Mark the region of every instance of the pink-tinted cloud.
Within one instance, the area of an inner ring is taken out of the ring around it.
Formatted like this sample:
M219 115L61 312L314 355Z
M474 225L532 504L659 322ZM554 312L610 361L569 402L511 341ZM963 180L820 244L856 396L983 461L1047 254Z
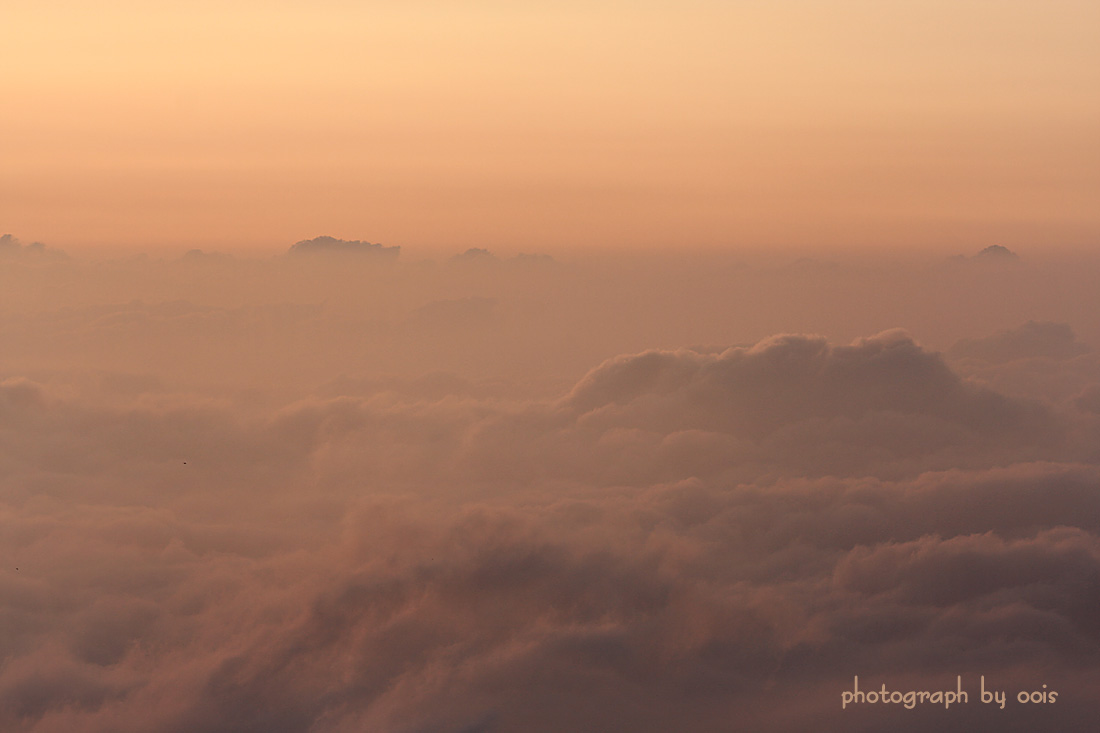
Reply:
M373 305L287 303L119 302L4 314L6 334L21 334L26 371L5 360L0 395L0 730L25 732L406 731L929 730L1082 730L1095 716L1100 670L1100 440L1083 343L1061 326L1028 326L992 339L995 358L941 354L900 330L853 340L785 334L737 347L648 349L611 356L557 391L527 377L511 339L532 323L563 324L523 304L520 280L477 294L448 286ZM972 701L955 707L840 706L856 675L870 688L952 690L960 674ZM976 700L980 675L1003 690L1057 689L1058 705L991 708ZM1055 363L1061 399L1035 389L1001 390L991 374ZM417 368L389 375L346 357L396 345ZM250 369L282 354L283 383L261 387L249 381ZM145 343L145 369L111 369L108 358ZM207 263L243 284L250 264ZM447 268L415 276L395 265L391 277L457 277ZM440 369L439 354L468 369ZM192 358L173 347L208 349ZM202 378L179 374L203 364Z

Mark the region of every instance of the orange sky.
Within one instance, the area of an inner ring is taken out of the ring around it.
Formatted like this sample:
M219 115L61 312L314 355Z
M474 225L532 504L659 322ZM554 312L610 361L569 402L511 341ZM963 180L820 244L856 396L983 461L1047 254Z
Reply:
M1100 236L1100 5L1093 1L831 0L632 2L237 2L34 2L6 0L0 70L0 231L72 250L89 245L283 248L294 240L322 234L411 246L487 246L506 251L571 246L890 245L1090 245Z

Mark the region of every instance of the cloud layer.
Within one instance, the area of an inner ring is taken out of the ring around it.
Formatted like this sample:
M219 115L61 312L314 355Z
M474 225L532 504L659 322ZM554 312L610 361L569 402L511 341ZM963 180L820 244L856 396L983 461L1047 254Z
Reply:
M516 325L555 322L521 306L523 291L568 273L502 269L427 268L415 276L395 265L387 278L461 278L470 289L437 287L402 302L395 289L372 306L200 301L121 302L4 312L6 334L22 334L23 356L8 357L0 388L0 729L23 732L662 731L793 730L867 731L1088 729L1100 680L1100 424L1093 353L1068 325L1042 321L972 336L943 355L897 328L850 340L781 333L738 346L650 349L615 354L559 388L532 380L507 356ZM948 690L960 675L971 701L957 706L840 705L856 674L868 689ZM282 388L249 387L248 374L290 345L305 344L319 363L301 371L288 351ZM351 371L349 355L399 343L420 370ZM144 370L111 369L111 353L158 334ZM438 369L440 354L461 367L462 353L510 364L497 373ZM196 260L171 267L213 267L246 288L255 264ZM977 699L982 676L1012 698L1003 711ZM1020 705L1013 696L1044 686L1059 693L1057 705ZM170 361L225 365L185 381ZM615 320L610 302L590 317ZM184 344L207 350L190 362Z

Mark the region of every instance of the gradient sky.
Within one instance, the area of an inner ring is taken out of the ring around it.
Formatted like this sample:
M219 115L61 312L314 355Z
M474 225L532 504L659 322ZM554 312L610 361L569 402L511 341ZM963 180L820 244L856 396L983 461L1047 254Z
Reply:
M1070 246L1094 245L1100 232L1100 5L1090 0L885 2L881 0L568 2L181 2L5 0L0 71L0 231L72 250L89 245L285 248L289 242L323 233L392 244L517 250L577 246L879 245L957 248L961 245Z

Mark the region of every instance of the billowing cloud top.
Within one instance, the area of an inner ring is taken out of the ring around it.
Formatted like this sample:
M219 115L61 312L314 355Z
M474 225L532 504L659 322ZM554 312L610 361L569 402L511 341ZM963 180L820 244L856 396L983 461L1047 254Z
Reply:
M334 238L330 236L320 236L312 239L300 241L291 246L288 251L288 255L327 254L366 255L376 258L391 260L396 258L400 252L400 246L385 246L357 240L345 240Z
M1030 321L1020 326L983 338L959 340L948 352L952 358L971 358L993 363L1004 363L1023 359L1040 358L1059 360L1069 359L1089 352L1089 347L1077 340L1070 324Z
M0 259L29 258L44 260L64 260L69 257L62 251L46 247L42 242L34 242L25 245L11 234L2 234L0 238Z

